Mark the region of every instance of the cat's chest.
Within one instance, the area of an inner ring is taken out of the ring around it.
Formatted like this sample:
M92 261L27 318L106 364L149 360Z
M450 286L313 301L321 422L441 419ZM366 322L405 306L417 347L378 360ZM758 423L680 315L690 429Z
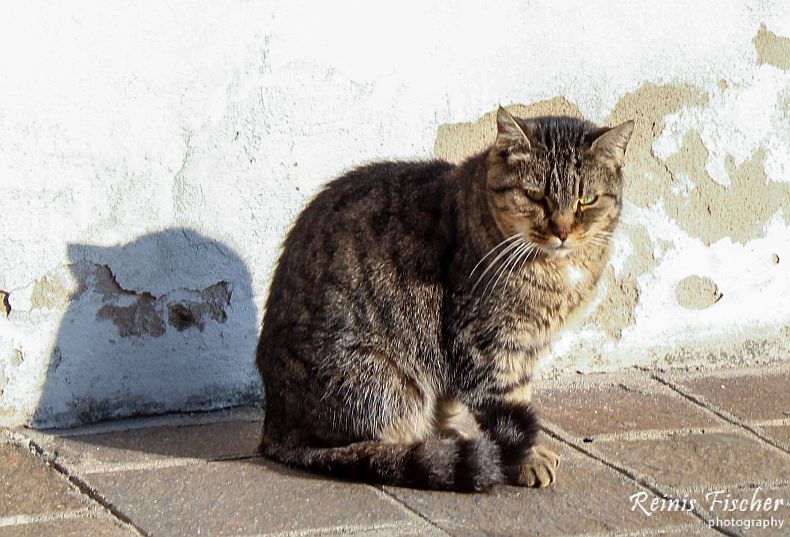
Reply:
M569 321L589 299L594 292L595 278L584 266L569 264L556 271L553 287L541 289L531 289L520 303L515 314L515 318L506 331L507 337L520 346L545 346L566 326Z

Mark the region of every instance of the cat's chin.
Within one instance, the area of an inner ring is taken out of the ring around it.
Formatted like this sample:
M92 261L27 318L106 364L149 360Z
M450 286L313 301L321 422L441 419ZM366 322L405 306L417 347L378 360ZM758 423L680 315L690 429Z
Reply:
M553 258L564 258L570 255L575 249L570 247L564 246L559 246L557 247L541 247L541 251L543 251L548 257Z

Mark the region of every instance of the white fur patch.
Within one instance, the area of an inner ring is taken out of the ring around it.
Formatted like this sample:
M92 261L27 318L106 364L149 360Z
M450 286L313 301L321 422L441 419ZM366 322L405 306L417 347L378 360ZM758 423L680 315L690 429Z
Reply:
M568 265L567 270L567 277L568 281L571 285L575 285L581 282L584 277L584 272L577 267L572 265Z

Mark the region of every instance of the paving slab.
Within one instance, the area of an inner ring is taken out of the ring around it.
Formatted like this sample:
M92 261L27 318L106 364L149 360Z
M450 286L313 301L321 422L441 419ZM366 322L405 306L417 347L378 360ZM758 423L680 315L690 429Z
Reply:
M0 527L0 537L135 537L137 534L131 530L123 527L108 517L83 516L78 518L72 518Z
M752 374L707 376L703 377L674 377L675 382L694 394L700 396L707 402L711 403L737 417L748 421L777 419L790 417L790 372L786 371L767 370Z
M101 472L136 464L151 464L162 461L172 462L176 459L201 461L254 455L260 442L261 422L243 421L226 421L214 423L165 427L141 427L125 430L94 434L73 434L72 430L61 434L50 432L28 431L24 432L49 452L57 454L58 461L82 473Z
M716 416L679 395L669 388L649 379L635 379L627 377L615 382L574 383L551 388L535 390L536 407L541 418L557 425L570 434L579 438L592 437L596 435L651 430L667 430L711 426L723 423Z
M786 537L790 534L790 487L761 487L736 490L727 490L708 499L703 500L711 518L719 528L727 530L734 530L745 536ZM729 500L738 504L728 504L735 509L725 511L719 503L712 505L713 500Z
M400 526L405 530L425 523L374 487L332 480L319 476L291 470L263 459L251 461L228 461L146 470L122 471L88 475L86 479L100 494L144 531L157 536L210 535L252 535L292 531L340 529L345 530Z
M665 512L647 516L630 508L629 497L641 490L639 486L602 464L587 458L570 457L558 467L558 481L546 489L535 489L501 486L486 494L463 494L413 490L386 486L387 491L427 518L438 523L443 529L456 536L486 535L494 536L531 535L546 536L620 532L650 528L670 527L697 523L697 519L687 513Z
M667 537L671 536L680 537L722 537L722 533L710 528L705 522L698 522L689 526L652 531L648 532L640 531L619 536L620 537Z
M786 449L790 451L790 425L776 425L772 426L764 426L759 428L761 432L776 441Z
M709 489L716 486L772 482L790 477L790 455L762 443L750 435L735 431L723 433L693 434L678 434L659 439L643 440L609 440L596 443L595 448L611 460L621 463L660 484L675 490L698 488Z
M50 467L41 459L25 448L14 444L1 444L0 449L0 517L9 517L17 515L31 515L80 510L88 507L88 501L70 486L67 480Z

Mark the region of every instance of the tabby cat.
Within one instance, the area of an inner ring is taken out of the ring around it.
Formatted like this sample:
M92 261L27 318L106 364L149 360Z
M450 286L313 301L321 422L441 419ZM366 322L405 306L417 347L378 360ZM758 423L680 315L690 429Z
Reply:
M498 483L542 487L554 482L558 456L535 442L539 426L531 404L530 383L538 358L557 334L589 301L609 257L611 236L621 212L623 184L621 169L634 123L629 121L613 128L598 128L590 122L568 117L515 118L502 107L497 111L497 135L492 147L457 166L443 161L375 163L358 168L329 183L302 212L288 235L270 288L256 360L265 388L265 419L260 452L276 461L354 480L411 487L463 491L483 491Z

